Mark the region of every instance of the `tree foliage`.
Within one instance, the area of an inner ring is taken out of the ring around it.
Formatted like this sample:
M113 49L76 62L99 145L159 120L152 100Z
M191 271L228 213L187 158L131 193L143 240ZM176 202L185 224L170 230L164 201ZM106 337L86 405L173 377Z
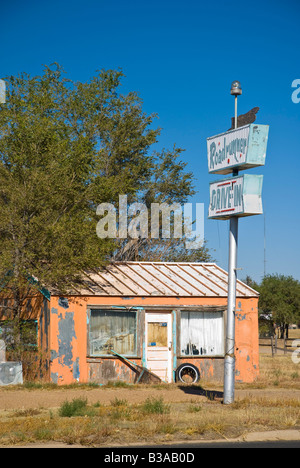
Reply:
M100 70L88 83L74 82L66 78L64 70L55 63L51 67L46 66L42 75L32 77L26 73L5 78L7 85L7 103L1 106L0 119L0 276L3 280L1 287L9 287L14 299L14 313L18 315L20 308L32 285L27 278L36 278L44 285L54 287L62 291L75 282L82 270L95 268L114 256L120 244L114 239L99 239L96 234L96 206L104 202L114 203L117 207L119 194L126 194L129 202L139 201L149 206L154 202L172 202L185 203L194 192L192 174L186 171L186 164L180 160L182 149L176 147L159 153L152 150L152 146L159 140L160 128L154 128L155 115L147 115L142 108L142 102L136 93L121 94L120 89L123 76L122 71ZM175 259L177 246L173 244L169 246ZM150 257L154 249L150 246L146 254ZM208 258L208 252L203 248L203 258ZM201 261L201 251L197 256Z
M260 312L271 319L273 323L279 325L282 331L290 324L300 322L300 282L291 276L288 276L275 274L265 276L257 288L260 294L259 305Z

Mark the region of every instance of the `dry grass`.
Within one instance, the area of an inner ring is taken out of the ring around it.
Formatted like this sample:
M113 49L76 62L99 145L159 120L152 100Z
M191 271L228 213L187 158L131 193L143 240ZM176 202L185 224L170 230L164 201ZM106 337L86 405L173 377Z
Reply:
M51 440L62 441L69 444L79 443L85 445L103 445L107 443L158 442L169 441L178 439L185 440L204 438L212 439L237 437L249 431L295 428L300 426L300 402L293 399L284 401L279 399L274 401L262 398L246 398L238 400L229 407L223 405L219 402L205 401L195 412L192 404L177 404L167 405L168 411L166 412L160 410L165 403L160 400L157 404L153 402L154 407L160 408L158 412L149 410L149 402L145 402L141 405L131 405L127 404L117 405L113 404L103 407L90 407L86 405L85 412L81 406L81 415L62 417L58 411L54 413L46 411L36 414L32 412L30 416L18 413L12 414L1 420L0 431L0 441L2 445L9 445Z
M271 355L263 354L260 357L260 374L258 380L251 384L237 384L237 388L255 388L259 389L273 387L271 388L300 389L300 364L294 363L291 357L291 354L283 355L279 355L272 357Z
M206 396L201 396L198 401L191 397L191 401L171 403L165 398L149 398L138 404L132 404L122 397L121 389L115 389L116 397L105 406L98 403L91 405L85 400L75 401L54 410L32 409L13 411L4 411L0 416L0 445L26 444L32 442L60 441L71 444L78 443L89 446L100 446L109 443L165 442L179 440L232 438L241 436L247 432L296 428L300 428L300 402L298 398L286 394L283 398L285 390L300 389L300 365L292 362L290 355L273 357L263 354L260 359L260 377L255 384L237 384L236 389L268 389L273 391L272 399L258 394L237 399L232 405L224 406L221 398L214 398L214 389L216 396L222 387L217 385L212 388L212 384L201 383L202 388L210 388ZM198 385L199 394L205 394ZM166 387L172 392L173 385ZM141 393L144 386L139 386Z

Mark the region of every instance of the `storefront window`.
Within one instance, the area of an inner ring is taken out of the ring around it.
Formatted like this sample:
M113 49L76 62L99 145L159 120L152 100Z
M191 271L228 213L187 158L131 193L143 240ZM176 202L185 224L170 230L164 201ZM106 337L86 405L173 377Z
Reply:
M183 311L181 314L181 355L190 356L209 356L224 355L224 327L223 312L221 311L213 312L207 311Z
M91 309L90 318L90 356L98 356L110 354L112 350L121 355L128 356L136 355L136 311L127 311L107 310Z

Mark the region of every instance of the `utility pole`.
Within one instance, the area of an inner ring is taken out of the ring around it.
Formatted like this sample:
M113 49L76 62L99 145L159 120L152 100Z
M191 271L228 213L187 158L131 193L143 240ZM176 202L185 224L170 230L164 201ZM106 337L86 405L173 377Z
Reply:
M231 404L234 400L235 374L235 319L236 297L237 264L238 231L238 217L235 216L230 217L229 240L229 252L228 275L228 294L227 317L227 325L225 349L224 382L224 404ZM231 88L231 95L234 95L235 99L235 129L237 129L237 97L242 94L241 86L239 81L233 81ZM238 170L233 170L233 176L238 176Z

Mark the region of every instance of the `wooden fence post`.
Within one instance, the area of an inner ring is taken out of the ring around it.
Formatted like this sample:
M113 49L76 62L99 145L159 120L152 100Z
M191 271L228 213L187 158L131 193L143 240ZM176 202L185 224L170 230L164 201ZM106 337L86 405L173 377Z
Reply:
M274 347L273 338L273 334L271 337L271 345L272 357L274 357Z

